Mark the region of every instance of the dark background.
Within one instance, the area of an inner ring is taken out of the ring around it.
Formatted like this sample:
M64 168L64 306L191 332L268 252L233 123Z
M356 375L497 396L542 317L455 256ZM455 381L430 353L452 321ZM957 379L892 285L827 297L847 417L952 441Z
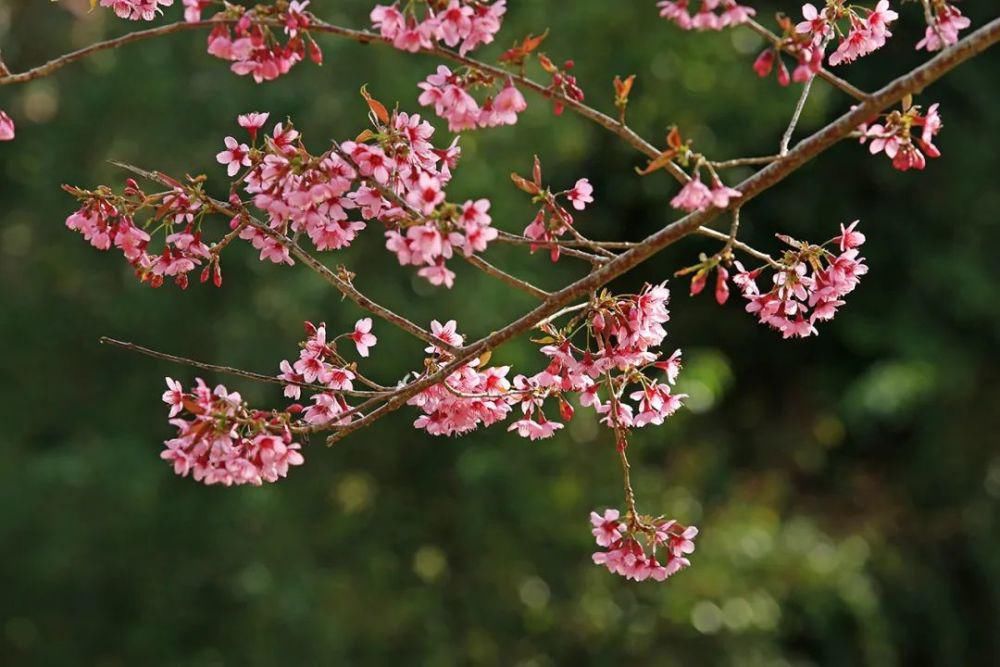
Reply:
M1000 396L1000 307L996 296L1000 50L967 64L917 98L919 104L943 103L942 156L921 173L900 173L852 142L841 144L744 209L746 240L777 251L776 230L819 241L833 236L839 223L862 217L870 274L818 338L784 342L732 303L721 309L675 280L669 345L684 347L689 410L635 437L631 448L640 507L702 527L693 567L664 584L624 582L590 563L589 510L622 504L614 447L585 412L554 440L530 444L497 428L459 440L431 439L412 429L413 410L403 410L329 450L316 441L288 480L266 488L208 488L175 476L157 456L169 429L160 397L164 374L192 382L192 370L97 345L104 334L182 354L272 373L294 350L305 318L347 328L361 314L306 270L262 264L247 245L227 251L225 287L152 290L136 283L121 257L97 252L63 226L74 202L58 186L122 182L107 160L119 159L177 174L207 172L221 193L225 174L213 160L238 113L257 109L292 116L314 150L357 133L366 123L357 90L365 81L378 98L417 111L415 84L436 66L434 59L322 37L326 65L301 64L278 82L257 86L204 53L204 34L186 33L100 55L31 84L0 89L0 105L18 120L18 140L0 147L0 379L0 663L16 665L449 664L514 665L996 665L1000 659L1000 536L998 532ZM674 122L713 158L773 152L798 93L756 78L749 67L761 44L749 30L689 35L656 18L654 2L513 2L499 42L478 53L491 59L516 38L552 26L545 50L558 60L573 56L588 102L609 110L613 74L638 74L630 117L637 131L659 143ZM615 137L571 114L555 119L539 97L529 96L529 110L516 127L469 134L449 198L490 197L497 227L520 232L533 211L505 176L540 155L553 185L591 177L598 203L579 218L583 231L596 238L639 239L676 217L666 204L676 187L665 176L635 177L641 158ZM419 322L455 317L468 335L479 338L532 304L460 263L454 291L435 290L398 265L371 229L348 251L325 257L358 270L358 287ZM88 15L77 3L5 0L0 5L0 46L14 71L130 28L102 9ZM920 62L921 9L907 2L895 36L883 51L839 72L869 90ZM490 260L552 289L580 275L582 267L505 247L489 251ZM379 323L369 374L389 381L420 362L417 345ZM655 257L616 285L624 290L665 278L716 244L690 239ZM849 107L850 100L820 82L804 113L802 132L814 129ZM311 8L331 21L362 27L372 3L316 0ZM532 373L541 360L523 340L498 350L493 359ZM260 404L281 404L275 389L210 376ZM992 17L988 2L962 3L977 25Z

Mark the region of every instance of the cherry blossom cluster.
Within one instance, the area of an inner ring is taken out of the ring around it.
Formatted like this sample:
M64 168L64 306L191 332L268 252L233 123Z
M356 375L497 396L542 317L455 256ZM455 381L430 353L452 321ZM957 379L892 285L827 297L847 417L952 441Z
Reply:
M971 25L970 19L964 16L960 10L947 0L929 0L930 8L929 23L926 29L924 38L916 45L916 50L925 49L930 52L936 51L956 43L959 38L959 32L967 28Z
M774 271L771 290L762 293L757 281L767 266L749 272L739 262L735 262L736 273L732 279L748 302L746 310L758 317L759 321L781 332L784 338L803 337L817 334L816 322L832 319L844 302L842 298L854 289L868 269L857 248L865 242L865 236L856 229L858 220L847 226L841 225L841 234L822 246L801 242L783 235L777 237L793 248L785 252L780 264L781 268ZM835 245L839 252L828 250L827 245Z
M680 191L670 201L671 207L687 212L701 211L713 207L724 209L729 206L731 200L739 199L742 195L739 190L726 186L705 156L692 149L690 140L684 141L677 127L672 127L667 136L667 149L651 161L647 167L639 172L643 175L648 174L672 162L683 168L692 170L693 176L685 181ZM707 185L702 181L701 172L704 167L710 173L711 185Z
M552 262L558 261L560 254L559 239L569 233L576 235L573 225L573 217L562 203L561 199L577 211L583 211L587 205L594 202L593 187L587 178L578 179L571 189L554 193L543 184L540 160L535 157L531 181L513 173L512 178L518 188L532 196L532 202L541 206L533 220L524 230L524 236L533 241L530 247L532 252L548 246Z
M99 0L100 7L111 8L119 18L135 21L143 20L148 21L154 20L158 14L163 14L159 6L168 7L173 5L173 0Z
M435 285L453 286L454 274L445 264L457 251L467 256L484 251L497 234L489 215L490 201L482 199L453 204L446 201L444 191L461 152L456 144L436 149L430 141L435 129L418 115L388 111L369 96L374 127L352 141L344 141L317 157L308 152L292 124L277 124L258 146L257 134L266 122L267 114L250 114L240 117L240 123L251 135L251 146L227 136L225 149L216 157L232 177L238 176L255 207L266 213L270 230L281 237L304 232L319 251L348 247L370 220L377 220L386 226L386 248L395 253L400 264L421 267L417 273ZM261 259L291 264L288 247L263 229L246 224L238 217L230 223L261 252Z
M449 131L456 132L472 129L516 124L518 116L528 107L524 97L509 78L503 84L496 96L488 96L481 106L468 91L479 86L495 90L497 78L474 68L466 68L464 73L453 73L447 66L439 65L435 74L428 76L426 80L418 84L422 91L418 100L421 105L433 107L438 116L448 121Z
M377 5L370 14L372 25L398 49L414 52L435 47L439 43L449 47L457 47L460 54L464 55L481 45L491 43L499 30L506 10L506 0L491 2L480 0L408 0L402 8L398 2L391 5Z
M0 141L12 141L15 137L15 124L11 117L4 111L0 109Z
M779 22L784 34L780 42L763 51L755 61L753 67L759 77L767 77L777 65L777 78L780 85L787 86L792 81L803 83L811 78L821 69L824 59L832 66L849 63L867 55L884 46L891 33L888 26L898 18L898 13L891 9L889 0L881 0L871 9L839 0L829 0L821 10L809 2L802 6L803 21L796 22L788 17L780 16ZM794 71L790 73L780 56L783 49L798 60ZM839 37L840 42L827 59L826 49Z
M485 367L485 361L482 357L473 360L454 371L441 383L432 386L408 400L408 405L418 407L422 413L414 423L414 427L425 431L431 435L449 436L460 435L473 431L481 425L487 427L506 418L511 410L511 385L507 377L510 367ZM454 320L442 324L436 320L431 323L432 334L443 343L452 346L461 346L463 339ZM424 350L431 356L424 362L428 373L453 359L444 348L431 345Z
M236 5L227 4L214 18L228 20L214 27L208 38L208 53L221 59L232 62L231 69L235 74L251 76L257 83L273 80L285 74L308 55L313 62L321 65L324 57L319 47L308 31L315 17L305 9L310 3L293 0L289 3L281 2L270 5L259 5L251 9ZM189 22L201 21L201 11L207 5L199 0L185 0L185 19ZM273 26L280 23L281 33Z
M736 0L700 0L699 10L692 15L691 8L694 0L662 0L656 4L660 11L660 16L673 22L683 30L721 30L748 22L757 13L753 8L739 4Z
M138 279L155 287L162 285L165 279L172 278L182 289L188 286L188 274L204 263L200 278L203 283L210 279L217 286L221 286L222 278L218 252L211 249L202 240L201 225L204 213L201 201L196 196L199 191L175 181L172 190L147 196L132 178L126 180L123 194L118 195L102 185L96 192L67 186L66 190L81 202L81 208L66 218L66 227L82 234L91 245L103 251L116 247L134 268ZM153 236L163 236L162 249L151 253ZM135 218L140 215L149 216L138 225Z
M424 391L408 401L424 413L413 425L433 435L458 435L505 419L514 407L521 414L507 429L531 440L548 439L576 413L569 399L575 397L580 405L594 409L604 425L618 433L619 447L625 449L625 431L651 424L660 425L680 407L685 395L672 393L671 387L680 372L680 351L662 360L656 349L666 335L663 325L669 319L666 304L670 294L663 285L647 286L638 295L615 296L603 293L578 309L579 313L561 328L549 323L544 326L541 353L550 360L545 369L531 376L517 375L508 381L509 367L485 367L482 359L474 360L450 375L445 382ZM433 321L432 333L451 346L461 343L454 320L443 325ZM426 349L432 355L425 364L429 374L451 358L443 349L433 346ZM554 404L561 422L546 413L545 404ZM665 372L664 380L649 376L653 370Z
M865 124L858 128L861 143L869 142L869 149L872 154L884 153L892 162L894 168L904 172L911 169L923 170L926 163L925 154L932 158L940 157L941 153L932 141L942 127L942 121L938 109L939 105L935 103L930 106L924 115L919 106L911 106L902 111L893 111L880 123ZM916 135L916 128L920 128L919 136Z
M694 526L686 527L672 520L636 516L630 511L623 521L618 509L606 509L602 514L591 512L592 532L598 546L604 548L592 555L594 563L605 566L609 571L634 581L653 580L662 581L690 565L687 556L695 551L694 539L700 531Z
M287 409L294 414L302 413L302 421L311 426L349 423L356 414L348 404L344 392L354 391L354 381L358 378L356 364L348 364L338 350L337 343L342 340L353 342L359 356L369 357L369 349L377 343L377 339L372 332L372 319L364 318L357 322L353 331L328 340L325 324L315 325L309 322L305 323L308 339L302 343L299 357L293 364L284 359L280 364L279 379L285 382L284 395L297 401L301 399L302 390L305 385L312 393L310 400L313 404L303 408L298 402Z
M227 486L248 484L259 485L286 477L291 466L301 465L304 461L299 443L294 442L288 413L268 413L249 408L238 393L229 391L221 384L212 389L199 378L190 392L185 392L181 383L168 377L166 381L168 389L163 395L163 401L170 406L170 422L177 430L177 437L167 440L161 458L171 463L176 474L183 476L192 475L195 480L209 485L220 484Z

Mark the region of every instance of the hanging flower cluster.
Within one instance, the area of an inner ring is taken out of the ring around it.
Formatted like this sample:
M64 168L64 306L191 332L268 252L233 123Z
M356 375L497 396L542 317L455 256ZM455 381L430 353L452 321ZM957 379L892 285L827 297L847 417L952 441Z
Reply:
M963 15L961 11L950 2L946 0L929 0L931 9L927 18L929 19L924 38L916 46L916 50L925 49L930 52L936 51L956 43L959 38L959 32L971 26L971 20Z
M908 106L902 111L894 111L884 117L884 121L880 123L865 124L858 128L859 139L861 143L869 142L869 149L872 154L884 153L892 162L893 167L901 171L913 169L922 170L926 164L925 154L932 158L940 157L941 153L932 141L942 127L942 121L938 109L939 105L935 103L930 106L924 115L919 106ZM918 136L916 128L921 128Z
M749 6L740 5L736 0L700 0L699 10L692 15L691 6L694 0L662 0L656 4L660 11L660 16L673 22L683 30L721 30L748 22L757 12Z
M667 148L656 157L650 161L646 168L639 170L639 175L646 175L666 166L670 163L692 171L692 177L686 180L680 191L671 199L670 204L673 208L688 212L702 211L712 207L724 209L730 205L730 201L743 197L741 192L724 184L710 161L704 155L693 150L691 140L683 140L678 127L671 127L667 136ZM701 175L702 169L707 169L711 179L711 186L705 185Z
M498 83L497 77L477 69L466 67L462 73L453 73L447 66L439 65L436 72L418 85L422 91L418 101L422 106L432 106L438 116L448 121L449 131L456 132L472 129L516 124L518 116L528 107L524 97L508 77L496 95L487 97L481 106L468 91L477 88L495 89Z
M593 202L593 188L588 179L584 178L578 179L573 188L554 193L543 184L540 160L535 156L531 181L517 174L512 174L512 180L518 188L532 196L532 202L541 206L533 221L524 229L524 236L533 241L530 247L532 252L548 246L552 262L558 261L560 254L559 239L568 233L577 236L573 223L573 217L560 200L564 200L570 206L578 211L584 210L588 204Z
M221 59L232 62L231 69L235 74L251 76L257 83L273 80L287 73L296 64L307 56L317 64L323 64L322 52L308 30L315 17L305 9L310 3L293 0L289 3L279 2L272 5L259 5L250 9L237 5L228 4L213 18L228 21L215 26L208 38L208 53ZM190 22L199 21L204 3L186 2L185 19ZM280 33L274 24L281 25Z
M784 35L779 42L769 47L758 56L753 67L759 77L767 77L777 64L777 78L780 85L787 86L792 81L803 83L809 80L821 69L824 59L832 66L849 63L867 55L884 46L891 33L888 28L898 17L898 13L891 9L889 0L880 0L872 9L838 0L830 0L821 10L809 2L802 6L803 21L797 22L783 15L778 19ZM781 58L781 50L789 53L798 61L791 75ZM839 43L827 59L826 50L839 37Z
M635 581L650 579L662 581L690 565L687 556L695 551L694 539L700 531L695 527L685 527L672 520L661 518L641 517L629 512L623 521L618 509L606 509L603 514L591 512L592 532L598 545L605 550L593 553L594 564L604 565L610 572ZM657 558L663 559L662 565Z
M89 191L69 186L63 188L81 202L81 208L66 219L68 229L80 232L91 245L103 251L116 247L134 268L138 279L155 287L162 285L165 279L172 278L182 289L187 287L189 273L204 263L200 282L211 280L217 286L221 286L222 279L218 250L210 248L202 240L201 226L206 213L199 198L200 183L184 185L174 180L171 191L147 195L131 177L126 182L123 193L118 195L105 186ZM151 252L153 237L162 237L162 249ZM136 218L146 216L145 220L137 225Z
M734 263L737 271L732 280L748 302L746 310L758 317L759 321L781 332L784 338L803 337L817 334L816 322L832 319L845 302L841 299L856 288L861 277L869 271L857 248L865 242L865 236L855 229L859 221L855 221L848 226L841 226L841 234L821 246L798 241L782 234L777 237L793 248L785 252L779 263L781 268L775 269L770 290L762 293L756 281L769 266L747 271L739 261ZM839 252L827 249L828 245L836 246Z
M301 465L304 461L299 443L294 442L288 413L267 413L249 408L237 392L230 393L222 384L212 389L199 378L190 392L185 392L180 382L167 377L168 390L163 394L163 401L170 406L170 424L177 428L177 437L167 440L161 458L171 463L176 474L183 476L192 475L195 480L209 485L220 484L227 486L248 484L259 485L286 477L291 466Z
M499 30L506 10L506 0L497 0L491 3L480 0L451 0L447 2L424 0L410 0L401 8L398 2L391 5L377 5L370 14L373 26L398 49L414 52L432 48L439 43L452 47L458 47L459 53L463 55L483 44L490 44Z

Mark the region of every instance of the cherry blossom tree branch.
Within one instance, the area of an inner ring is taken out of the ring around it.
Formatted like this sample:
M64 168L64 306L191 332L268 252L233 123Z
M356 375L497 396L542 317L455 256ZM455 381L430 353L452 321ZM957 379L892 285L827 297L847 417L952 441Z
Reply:
M577 249L588 244L573 240L557 240L542 242L498 229L498 241L514 245L531 246L544 246L557 245L563 255L587 261L595 265L601 265L607 262L606 258Z
M529 330L573 301L625 273L722 214L725 210L715 208L690 213L648 237L641 243L594 270L590 274L554 293L543 303L503 328L471 344L466 345L456 358L436 372L403 386L378 408L349 424L341 426L327 439L332 444L403 406L412 396L444 380L450 373L482 354ZM740 206L784 180L801 167L850 134L857 126L915 91L923 89L955 68L1000 41L1000 18L996 18L967 36L956 44L942 51L934 58L890 82L849 111L799 143L784 156L755 173L736 187L744 194L738 201Z
M445 349L454 354L461 350L442 341L429 332L402 316L370 299L355 288L351 282L353 275L343 267L336 273L292 240L249 215L233 209L225 203L209 197L205 197L206 203L217 212L230 218L242 217L252 226L288 247L291 254L316 273L361 308L392 324L425 342ZM111 161L114 165L139 175L154 182L171 187L176 185L157 171L149 171L126 163Z
M204 362L158 351L133 343L102 336L98 342L154 358L207 371L234 376L258 382L282 385L291 385L314 391L327 391L327 386L302 383L281 379L275 376L267 375L232 367ZM358 397L371 397L384 394L386 392L379 392L348 390L337 390L343 395Z
M470 264L487 274L523 292L543 301L549 297L550 293L508 273L507 273L478 256L474 254L468 256L461 254L462 258Z

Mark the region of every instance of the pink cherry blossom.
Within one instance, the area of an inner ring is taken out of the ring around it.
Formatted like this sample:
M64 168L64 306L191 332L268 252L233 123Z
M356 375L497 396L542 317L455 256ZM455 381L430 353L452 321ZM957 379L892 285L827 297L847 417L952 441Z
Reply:
M671 199L670 203L672 207L686 211L691 212L705 209L712 203L713 199L712 191L702 182L698 174L693 179L689 180L675 197Z
M369 348L373 346L377 343L377 338L371 333L372 325L372 318L363 318L356 323L354 331L350 337L355 344L359 355L365 357L369 357Z
M269 113L252 112L238 116L238 124L247 130L251 137L251 140L255 141L259 130L265 125L269 117Z
M168 389L162 396L162 400L170 406L169 418L173 418L184 409L184 392L180 382L167 377L166 382Z
M184 18L186 22L193 23L202 20L202 12L213 3L213 0L181 0L184 7Z
M231 136L227 136L225 139L226 150L217 154L216 158L219 163L227 166L227 173L229 177L233 177L239 172L241 167L250 167L251 163L249 155L250 147L245 144L241 144Z
M572 190L569 191L566 196L572 204L573 208L579 211L585 210L587 204L594 201L592 194L594 189L587 178L581 178L575 184Z
M916 50L925 49L930 52L936 51L957 43L959 36L959 32L971 26L971 20L963 15L959 9L948 2L939 1L934 3L936 8L932 16L932 24L927 26L924 37L916 46Z
M0 111L0 141L12 141L15 137L15 126L13 121L9 115L1 109Z

